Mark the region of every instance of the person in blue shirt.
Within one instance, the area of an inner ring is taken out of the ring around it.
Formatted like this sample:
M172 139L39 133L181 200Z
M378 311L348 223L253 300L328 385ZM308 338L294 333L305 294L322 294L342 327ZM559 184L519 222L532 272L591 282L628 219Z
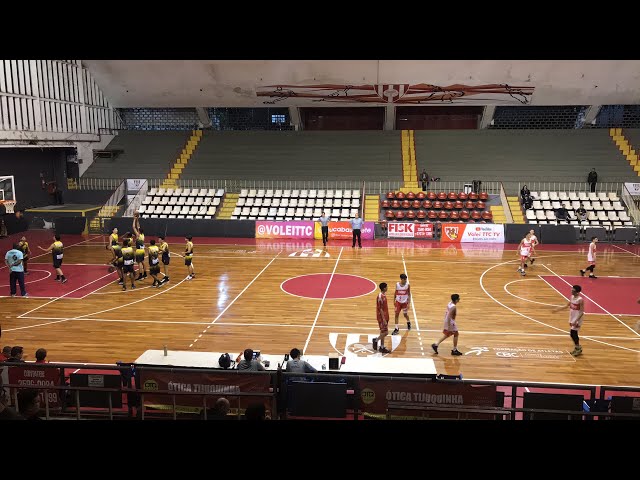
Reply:
M355 248L356 240L357 239L359 248L362 248L361 241L361 229L363 222L356 211L355 216L351 221L351 224L353 237L352 248Z
M16 282L19 282L22 297L28 296L26 290L24 282L24 271L23 260L24 256L17 243L13 243L13 248L6 253L5 258L5 262L10 271L10 288L11 296L15 298L17 291L16 286Z

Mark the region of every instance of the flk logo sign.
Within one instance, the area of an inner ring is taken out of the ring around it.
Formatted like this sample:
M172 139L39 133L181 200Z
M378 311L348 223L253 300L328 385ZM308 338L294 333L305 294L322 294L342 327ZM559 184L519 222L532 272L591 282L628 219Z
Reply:
M394 222L388 222L387 233L388 238L433 238L434 227L432 223Z

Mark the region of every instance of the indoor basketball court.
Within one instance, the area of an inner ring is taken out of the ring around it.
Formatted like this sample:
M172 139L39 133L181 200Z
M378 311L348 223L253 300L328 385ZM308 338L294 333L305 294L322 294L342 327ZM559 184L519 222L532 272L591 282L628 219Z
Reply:
M389 357L432 357L439 373L476 379L515 380L585 384L640 384L640 375L634 367L640 352L640 335L636 330L640 306L636 302L640 277L635 276L640 259L637 246L600 244L596 279L581 278L578 271L585 266L587 245L539 245L537 260L523 278L516 270L519 262L514 245L448 245L428 241L366 240L361 249L351 247L351 241L333 241L324 249L319 241L194 238L195 279L189 281L183 259L184 238L168 237L172 255L168 283L160 288L151 288L152 278L136 282L137 289L122 291L117 274L106 269L111 254L105 250L106 236L88 236L65 236L64 271L69 281L64 285L54 281L48 255L35 255L29 263L28 298L1 298L3 344L24 346L30 360L37 348L46 347L51 361L99 363L134 360L151 348L190 351L240 351L249 347L270 354L284 354L296 346L309 355L348 354L360 356L382 355L373 351L370 341L378 332L374 304L380 282L389 283L388 297L393 324L393 291L401 273L407 272L412 294L409 312L413 330L408 331L402 313L399 318L400 335L388 336ZM552 310L567 303L572 284L581 284L587 312L580 333L584 354L574 359L569 353L574 347L569 334L568 309L555 314ZM442 342L437 356L429 346L440 337L445 309L452 293L461 294L458 306L459 346L464 356L450 356L451 339ZM50 244L50 231L26 232L33 253ZM1 283L8 296L7 277Z

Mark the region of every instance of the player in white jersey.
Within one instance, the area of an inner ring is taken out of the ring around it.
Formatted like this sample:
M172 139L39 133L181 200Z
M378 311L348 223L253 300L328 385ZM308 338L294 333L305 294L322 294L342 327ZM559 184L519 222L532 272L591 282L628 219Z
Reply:
M532 250L529 256L530 264L530 265L534 265L533 264L536 259L535 251L535 247L540 243L533 229L531 229L529 233L530 235L530 239L532 247Z
M598 241L598 237L592 237L591 243L590 243L588 252L587 259L590 265L584 269L581 269L580 272L581 276L584 276L587 270L591 271L589 277L594 279L599 278L594 275L594 271L596 264L596 246Z
M447 305L447 309L445 315L443 330L443 336L435 343L431 345L435 353L438 354L438 345L451 336L453 336L453 349L450 354L456 356L464 355L457 348L458 338L459 334L456 322L457 307L456 306L460 299L460 295L456 294L451 294L451 302Z
M578 332L583 322L584 310L584 299L579 295L581 291L581 285L574 285L571 290L572 296L566 305L554 310L555 313L565 308L570 308L570 315L569 319L570 329L570 335L575 345L575 349L570 354L574 356L578 356L582 354L582 348L579 343L579 339Z
M397 335L399 332L399 326L398 322L400 311L402 311L407 322L407 329L411 331L411 323L408 314L408 307L411 296L410 287L407 280L407 275L403 273L400 276L401 281L396 284L396 288L394 296L395 314L395 328L391 335Z
M525 277L526 273L525 268L527 268L527 261L532 252L533 248L532 244L530 240L530 233L527 234L521 241L518 247L517 255L520 257L520 266L517 271L522 273L520 274Z

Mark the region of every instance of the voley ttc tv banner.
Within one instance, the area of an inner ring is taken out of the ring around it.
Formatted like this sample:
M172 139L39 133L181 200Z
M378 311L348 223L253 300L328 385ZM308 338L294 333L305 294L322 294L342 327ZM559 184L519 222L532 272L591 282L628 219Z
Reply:
M477 243L504 243L505 239L504 232L504 224L481 224L443 223L441 227L441 242L458 243L470 242Z

